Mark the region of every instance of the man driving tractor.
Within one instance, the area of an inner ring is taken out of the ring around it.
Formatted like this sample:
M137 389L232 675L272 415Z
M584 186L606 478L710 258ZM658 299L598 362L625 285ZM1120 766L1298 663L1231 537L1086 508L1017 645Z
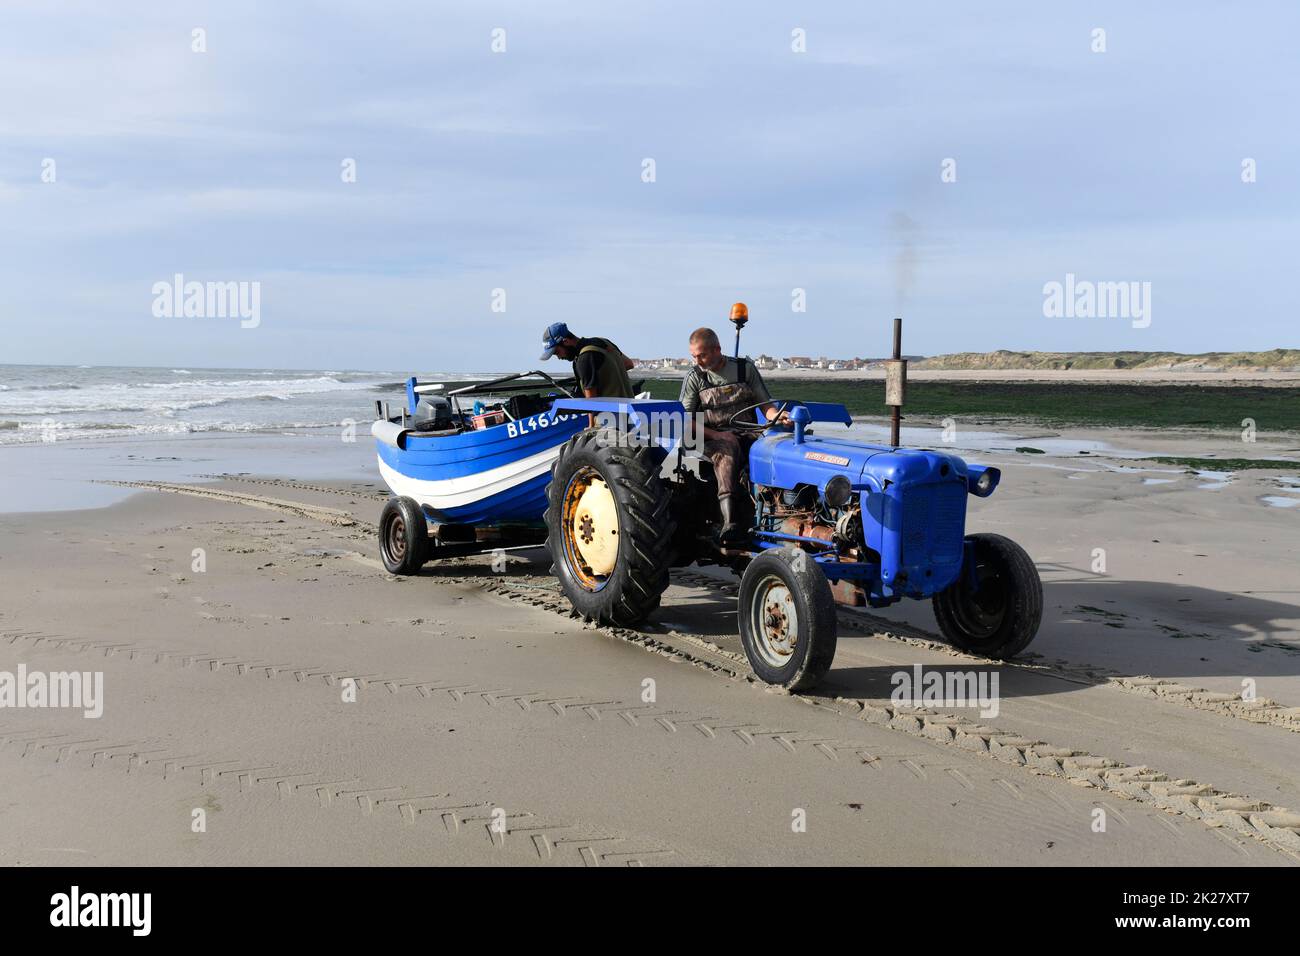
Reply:
M736 428L732 421L739 413L759 408L769 422L785 423L788 417L772 403L770 394L754 364L748 358L724 356L717 333L703 326L691 333L689 344L691 357L695 364L683 381L680 399L686 413L703 415L704 452L712 461L717 482L722 524L720 539L725 546L743 539L742 510L747 493L739 484L739 476L751 445L761 434L756 431ZM729 317L740 326L748 319L745 303L735 303Z

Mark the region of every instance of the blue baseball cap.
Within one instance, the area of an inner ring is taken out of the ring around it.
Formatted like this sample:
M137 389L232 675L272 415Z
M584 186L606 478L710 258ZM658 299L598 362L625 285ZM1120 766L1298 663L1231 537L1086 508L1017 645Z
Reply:
M564 339L573 336L565 322L558 322L552 324L545 329L542 338L544 349L540 360L547 360L553 355L556 348Z

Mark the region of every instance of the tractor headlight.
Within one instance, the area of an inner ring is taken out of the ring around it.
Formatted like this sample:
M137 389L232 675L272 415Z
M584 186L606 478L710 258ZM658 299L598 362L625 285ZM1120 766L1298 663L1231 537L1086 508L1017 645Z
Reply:
M1000 478L1000 470L993 467L972 466L968 472L968 485L970 493L980 497L986 497L991 494L996 487Z
M852 495L852 485L850 479L846 476L841 474L833 477L827 482L823 492L824 501L832 508L839 508L847 504Z

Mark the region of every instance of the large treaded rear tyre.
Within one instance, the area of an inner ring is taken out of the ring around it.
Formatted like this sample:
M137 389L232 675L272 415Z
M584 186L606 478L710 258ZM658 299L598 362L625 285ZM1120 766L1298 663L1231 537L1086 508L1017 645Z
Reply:
M547 489L548 507L544 517L548 531L547 544L561 588L577 613L590 622L629 627L637 625L656 609L667 586L676 523L670 509L670 489L659 476L660 449L620 443L618 432L592 429L578 434L562 445Z
M429 547L427 522L419 503L408 497L395 497L388 500L382 510L379 527L379 536L382 561L388 572L397 575L412 575L418 573L428 557Z
M973 542L978 587L972 591L968 569L964 568L959 579L932 599L937 623L944 636L957 648L975 654L1005 660L1024 650L1036 635L1042 618L1042 589L1040 576L1030 556L1015 542L1001 535L982 533L969 535L966 540Z
M806 552L792 546L765 550L749 563L742 576L738 600L738 619L742 645L756 675L765 682L796 691L808 690L815 686L832 666L837 644L837 623L836 610L829 584L822 570Z

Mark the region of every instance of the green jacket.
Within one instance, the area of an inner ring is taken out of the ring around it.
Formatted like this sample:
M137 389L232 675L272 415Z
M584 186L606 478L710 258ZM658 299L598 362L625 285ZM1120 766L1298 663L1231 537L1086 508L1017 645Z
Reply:
M613 397L630 398L634 397L631 381L628 375L625 356L613 343L601 338L581 339L579 352L574 361L574 370L580 388L594 388L599 397Z

